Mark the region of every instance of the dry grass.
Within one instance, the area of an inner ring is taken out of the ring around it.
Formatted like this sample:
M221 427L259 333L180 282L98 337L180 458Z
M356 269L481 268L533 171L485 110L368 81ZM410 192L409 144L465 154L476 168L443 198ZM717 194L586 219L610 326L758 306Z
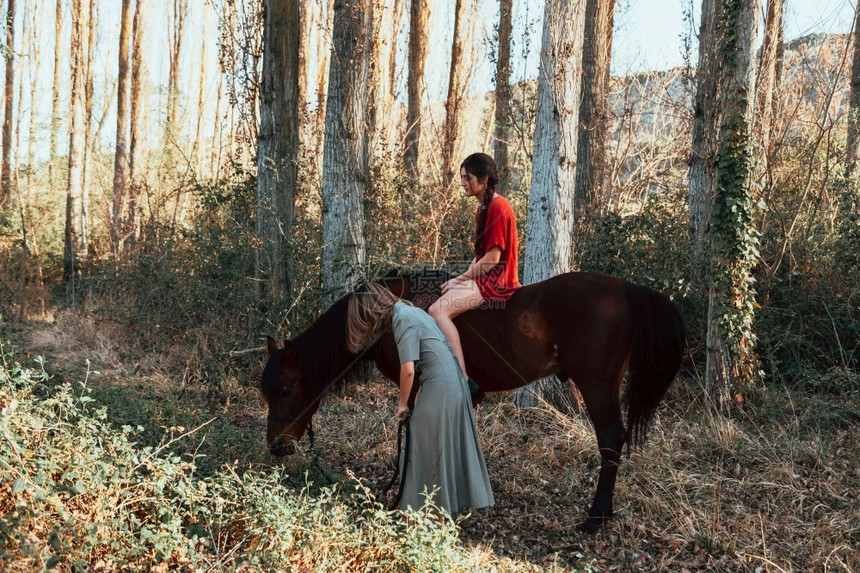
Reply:
M651 429L651 440L643 449L624 456L615 496L615 519L593 537L575 530L593 496L599 463L593 432L587 419L562 415L547 406L525 413L513 407L507 394L492 395L475 411L497 505L468 517L461 523L461 541L489 554L548 569L646 571L860 571L860 447L856 439L860 416L855 396L799 395L771 388L769 398L734 420L711 416L697 401L698 389L681 381ZM134 386L145 401L149 390L166 401L183 401L183 415L198 411L193 420L176 420L163 413L158 423L178 425L203 420L214 413L224 427L214 439L222 461L239 460L240 465L281 465L290 473L327 483L353 474L373 489L382 486L391 476L396 436L394 386L384 381L358 383L327 399L313 421L317 434L317 451L310 452L304 439L301 453L283 461L267 458L262 444L265 410L254 388L258 369L231 380L233 400L211 404L211 396L187 378L193 360L205 361L205 344L197 339L171 356L147 354L140 346L133 354L119 327L83 317L61 316L55 323L29 334L27 344L80 366L86 358L106 366L99 380L106 393ZM246 438L233 443L240 429ZM140 366L133 371L126 359Z

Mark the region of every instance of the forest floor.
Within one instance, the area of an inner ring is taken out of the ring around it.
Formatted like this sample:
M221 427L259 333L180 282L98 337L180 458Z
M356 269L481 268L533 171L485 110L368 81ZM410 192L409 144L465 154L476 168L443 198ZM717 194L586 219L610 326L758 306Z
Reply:
M600 461L592 429L585 416L565 416L546 406L523 412L512 406L509 394L490 395L475 413L496 502L494 506L461 519L459 536L465 545L481 547L539 570L604 571L860 571L860 409L856 373L827 373L806 389L769 386L760 399L732 419L712 416L702 402L699 383L684 376L675 383L656 418L645 447L624 455L615 495L615 517L593 536L576 530L593 496ZM13 336L20 352L45 356L55 379L88 380L95 399L106 406L112 423L143 425L155 444L169 428L197 429L179 446L206 456L201 471L231 462L238 469L280 464L300 481L323 486L355 478L374 488L382 487L392 475L396 435L394 386L380 379L354 384L327 398L314 419L317 447L310 451L306 437L298 454L284 459L270 458L264 446L266 408L256 386L265 355L244 356L223 372L207 372L203 339L171 348L138 338L127 327L91 316L62 313L52 319L16 327Z

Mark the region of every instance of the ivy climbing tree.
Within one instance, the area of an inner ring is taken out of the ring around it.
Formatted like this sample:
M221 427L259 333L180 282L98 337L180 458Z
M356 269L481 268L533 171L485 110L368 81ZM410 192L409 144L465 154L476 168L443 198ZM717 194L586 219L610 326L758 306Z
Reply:
M718 409L725 410L734 402L742 399L744 390L754 385L760 374L754 351L756 337L753 330L755 299L753 268L759 257L759 241L754 221L761 206L754 200L750 175L753 164L750 146L750 128L754 113L755 55L761 9L761 0L723 0L717 7L716 52L721 62L716 83L718 124L716 152L712 158L714 171L709 224L707 229L709 287L706 374L706 388Z

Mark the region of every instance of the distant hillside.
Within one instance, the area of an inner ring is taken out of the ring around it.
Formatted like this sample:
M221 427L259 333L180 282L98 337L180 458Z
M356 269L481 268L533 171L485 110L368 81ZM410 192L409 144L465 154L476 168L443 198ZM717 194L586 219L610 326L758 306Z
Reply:
M680 133L686 133L692 116L692 100L695 87L695 69L677 68L667 71L646 72L612 78L610 104L615 123L613 131L615 139L626 138L637 145L663 145L667 138L676 139ZM796 115L821 113L825 95L834 92L828 113L833 117L840 117L846 110L850 58L845 58L846 35L812 34L789 41L785 47L782 95L785 109ZM492 148L492 138L487 129L492 129L493 91L465 101L460 155L475 150ZM439 148L445 113L443 103L430 106L428 121L423 124L422 153L435 156ZM531 133L535 103L536 80L528 80L515 86L516 110L525 132ZM531 146L527 138L524 145Z

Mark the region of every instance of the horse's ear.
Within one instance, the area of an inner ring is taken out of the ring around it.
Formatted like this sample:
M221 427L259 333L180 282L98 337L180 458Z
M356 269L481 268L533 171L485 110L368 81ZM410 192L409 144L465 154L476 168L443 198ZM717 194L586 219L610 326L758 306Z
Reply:
M267 335L266 340L266 348L269 355L270 355L277 350L277 346L275 341L272 337Z

